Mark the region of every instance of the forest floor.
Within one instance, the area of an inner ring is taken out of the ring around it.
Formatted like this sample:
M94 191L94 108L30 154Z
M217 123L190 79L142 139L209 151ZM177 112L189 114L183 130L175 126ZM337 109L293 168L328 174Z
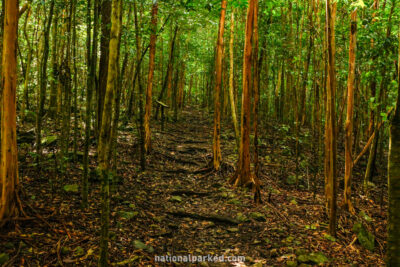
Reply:
M163 256L208 255L245 256L245 263L199 263L192 266L278 266L308 264L372 266L382 266L385 245L386 219L386 195L380 203L380 188L369 195L377 198L367 198L357 188L354 193L357 212L357 217L339 209L338 235L336 239L327 234L327 218L325 214L323 191L323 177L317 176L318 183L313 183L313 175L309 174L307 164L301 164L299 184L293 183L295 164L293 153L293 139L285 133L286 127L268 125L268 133L262 133L260 144L262 195L263 205L254 205L252 192L241 188L235 189L226 182L233 174L236 161L235 143L232 130L228 123L223 124L222 139L223 168L219 173L204 170L211 159L212 145L212 116L193 108L183 110L177 123L167 123L165 131L161 131L158 123L153 129L153 150L147 161L146 172L139 171L137 138L131 125L121 128L118 144L118 176L120 180L111 199L110 252L111 265L126 266L188 266L188 263L169 263L155 262L155 255ZM2 229L0 233L0 254L5 253L10 257L4 266L95 266L97 262L100 224L100 185L92 171L89 200L91 206L85 210L80 209L80 196L74 185L80 184L82 170L79 162L70 164L64 175L55 173L53 164L57 164L49 151L47 170L38 175L29 152L21 158L20 174L22 187L21 200L26 215L19 218ZM373 252L362 247L352 228L356 221L362 221L366 229L375 235L375 247ZM302 153L305 162L313 157L305 144ZM92 150L92 168L95 169L95 158Z

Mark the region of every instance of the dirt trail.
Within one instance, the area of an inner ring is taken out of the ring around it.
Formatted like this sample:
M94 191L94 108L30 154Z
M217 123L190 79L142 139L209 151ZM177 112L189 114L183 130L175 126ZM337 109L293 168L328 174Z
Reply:
M167 122L165 131L161 131L158 122L153 122L153 150L147 161L147 168L144 173L139 170L137 138L131 125L120 130L118 150L118 177L121 181L111 199L110 248L110 260L113 265L128 266L174 266L179 264L155 263L155 256L173 255L177 256L194 255L239 256L246 256L245 266L258 266L283 265L301 255L313 252L325 254L332 265L344 265L352 263L382 265L382 237L377 235L384 232L383 216L376 204L364 203L369 206L376 205L376 214L371 215L376 221L377 246L374 253L367 251L356 243L350 244L354 237L351 231L353 221L344 216L339 221L339 238L334 242L325 236L327 218L324 214L322 187L318 188L316 196L307 187L309 180L303 178L300 189L285 182L294 165L290 150L290 139L273 127L268 135L260 140L262 194L263 204L256 207L252 201L252 193L245 189L235 189L226 183L233 173L236 161L235 142L232 129L224 124L222 130L222 150L224 162L223 170L218 173L202 171L211 160L212 136L212 117L194 108L188 108L181 112L179 122ZM65 193L62 188L66 184L80 184L81 170L78 163L62 178L53 179L54 174L50 172L38 178L28 176L32 171L26 168L22 183L24 187L23 202L32 207L26 209L32 220L21 221L0 233L0 247L12 257L12 264L24 262L27 267L36 264L52 266L62 262L64 266L95 266L97 261L100 205L100 184L95 178L91 178L90 209L81 211L79 193ZM217 263L207 262L200 266L232 266L227 263ZM96 161L93 156L91 165L94 171ZM48 185L50 177L54 186ZM188 266L187 262L180 266Z

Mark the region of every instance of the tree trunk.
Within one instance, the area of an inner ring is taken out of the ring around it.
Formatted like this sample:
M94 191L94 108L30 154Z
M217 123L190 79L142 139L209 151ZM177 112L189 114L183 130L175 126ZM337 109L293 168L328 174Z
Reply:
M332 236L336 236L337 214L336 215L337 209L337 184L336 153L336 135L335 126L336 128L335 103L336 77L335 66L335 29L336 7L336 3L331 4L331 0L327 0L326 3L327 45L328 49L328 65L327 97L326 116L325 143L325 158L326 156L325 164L326 196L329 219L329 232Z
M351 13L351 32L350 37L349 60L349 72L347 86L347 111L345 131L346 131L345 142L345 174L344 203L349 211L349 212L354 213L354 209L351 200L351 182L353 166L352 151L353 118L354 100L355 69L356 55L356 44L357 22L357 9Z
M87 49L87 70L88 74L86 84L87 84L86 97L86 104L85 127L85 133L84 156L83 165L84 165L82 185L82 205L85 209L88 204L88 194L89 152L91 132L92 104L93 93L95 88L95 77L97 65L97 57L98 25L99 8L98 10L99 0L94 0L94 8L93 6L94 14L93 37L93 42L91 36L91 2L92 1L88 0L87 5Z
M237 111L236 104L234 96L234 42L234 35L235 19L234 10L232 10L231 18L230 39L230 51L229 49L230 57L230 66L229 87L229 94L231 110L232 118L233 123L235 132L235 137L237 148L239 151L240 143L240 134L238 121L237 116Z
M253 82L252 87L253 85L254 99L254 119L253 117L254 123L254 174L253 179L256 183L254 189L255 191L254 200L257 204L261 204L260 184L258 179L259 175L259 168L258 145L258 115L259 109L260 89L259 85L260 81L260 71L263 58L263 53L261 53L259 62L258 57L259 44L258 21L258 16L259 4L256 0L254 10L254 27L253 40L254 44L253 59L253 66L254 70L253 77Z
M5 3L4 23L2 59L2 83L3 87L2 92L1 133L1 141L0 190L0 226L4 224L5 219L16 215L17 211L16 204L16 187L19 183L18 174L18 156L17 147L16 124L16 100L17 72L17 54L18 24L19 0L6 0Z
M140 155L140 162L142 171L144 171L146 167L145 150L144 122L143 97L143 93L144 95L143 89L141 73L141 66L139 63L137 66L137 77L136 81L139 89L138 91L138 95L139 113L137 114L138 130L139 137ZM139 62L141 59L141 55L142 51L141 46L141 38L140 31L136 29L135 33L136 41L136 60ZM135 28L140 30L141 26L141 20L139 24L137 5L136 1L134 1L134 8ZM140 12L140 20L142 17L142 9Z
M256 176L251 173L250 164L250 133L251 129L250 125L251 105L251 97L250 85L252 77L252 64L253 54L252 41L254 30L254 21L256 6L258 4L258 0L250 0L248 6L245 33L244 60L243 58L243 86L242 99L241 122L241 137L239 153L239 158L235 175L229 181L236 186L247 186L252 184L257 196L259 193L260 184Z
M221 5L221 11L219 25L217 45L216 62L215 66L216 76L215 88L214 105L214 120L213 143L213 165L214 169L218 171L220 167L221 161L220 135L221 129L221 104L220 97L221 93L222 77L223 59L224 39L223 37L224 35L225 19L227 0L222 0Z
M27 25L31 14L31 10L28 10L26 16L23 31L27 46L28 52L28 57L26 65L24 84L23 97L22 104L20 112L21 121L23 122L25 117L25 111L26 111L28 107L29 95L29 86L28 88L30 77L30 71L33 53L32 44L29 38L27 31Z
M99 82L97 90L97 127L94 129L97 134L100 130L104 103L105 94L107 85L109 54L109 43L110 33L111 11L111 0L101 0L101 31L100 50L99 75Z
M41 141L42 122L42 118L44 114L44 108L46 96L47 80L47 65L49 54L49 38L52 20L54 10L55 0L52 0L50 6L49 15L46 20L47 22L44 33L44 48L42 58L40 77L40 86L38 104L38 109L36 119L36 148L38 169L40 170L40 162L42 154Z
M112 5L111 26L109 48L109 58L107 82L102 119L101 129L100 130L98 152L99 168L102 178L102 184L101 188L102 198L101 227L100 253L99 266L109 266L108 259L108 251L110 210L109 187L110 165L110 151L112 135L111 130L112 129L113 99L116 89L118 78L118 55L119 39L121 28L120 18L122 11L122 0L113 0Z
M169 59L167 67L167 71L165 77L163 85L158 98L158 101L162 101L166 90L170 91L172 79L172 74L174 62L174 56L175 44L178 31L178 26L175 26L175 30L173 31L173 35L170 44ZM159 109L160 106L158 104L156 110L155 115L155 119L158 119Z
M57 113L57 86L58 66L57 62L58 42L58 13L56 12L54 19L52 31L52 48L51 50L52 54L51 58L52 70L52 78L50 88L50 97L49 108L50 114L49 112L50 117L55 118Z
M148 80L146 94L145 115L144 119L145 137L145 150L148 154L151 150L151 134L150 123L152 103L152 97L153 79L154 75L156 46L157 34L156 36L157 28L157 22L158 4L156 0L153 4L152 10L151 31L152 31L150 39L150 44L149 67Z

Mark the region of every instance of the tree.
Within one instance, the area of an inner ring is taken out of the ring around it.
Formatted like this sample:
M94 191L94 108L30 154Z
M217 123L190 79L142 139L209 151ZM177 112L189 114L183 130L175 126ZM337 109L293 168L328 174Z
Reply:
M224 39L223 39L225 23L225 19L227 0L222 0L221 5L221 11L219 25L217 45L215 70L216 74L214 104L214 120L213 143L213 165L214 169L218 171L220 167L221 163L220 133L221 131L221 102L220 98L221 92L223 60Z
M16 215L17 212L16 203L17 198L16 193L16 189L19 182L18 173L18 156L17 147L16 124L16 100L17 74L17 42L19 2L14 0L5 0L5 7L3 39L2 62L2 83L3 87L2 92L1 133L1 158L0 173L1 177L0 184L0 226L4 224L5 219Z
M86 92L86 103L85 126L85 132L84 155L83 165L82 188L82 206L85 208L88 204L88 188L89 158L89 151L91 131L92 107L92 99L96 81L95 76L97 64L97 58L98 26L98 18L99 14L98 10L99 2L98 0L94 0L94 15L93 38L91 38L91 2L92 1L88 0L87 5L87 38L86 42L87 56L86 60L87 64L87 68L88 74L86 84L87 87Z
M101 12L101 31L100 50L99 73L99 80L97 88L97 125L95 130L97 134L100 130L102 117L104 105L104 101L107 84L108 74L109 50L110 27L111 23L111 0L102 0L100 8Z
M42 118L44 114L44 108L46 96L47 82L47 66L49 54L49 44L50 30L53 17L55 1L52 0L50 4L49 16L46 19L47 22L44 33L44 42L43 47L44 47L42 60L41 64L40 81L40 85L38 103L38 107L36 117L36 137L37 161L39 167L39 164L42 153L41 142L42 122Z
M237 148L238 150L240 146L240 133L238 121L237 116L237 112L236 103L234 95L234 37L235 31L234 33L235 21L235 13L233 9L231 15L230 36L230 43L229 47L230 61L230 66L229 87L229 97L231 109L232 119L234 127L235 133L235 137Z
M329 231L332 236L336 236L336 226L337 220L336 216L337 208L337 186L336 153L336 134L335 97L336 83L335 60L335 27L336 7L336 3L332 3L328 0L326 2L326 25L327 55L328 53L327 62L327 68L328 72L327 81L326 112L325 146L325 172L327 209L329 216Z
M111 146L112 136L111 132L112 126L113 97L115 93L118 79L118 66L119 40L121 28L121 22L120 17L122 13L122 0L113 0L112 2L111 25L109 47L109 57L107 83L104 102L104 106L102 118L102 122L100 132L98 150L99 169L102 179L102 184L101 188L102 198L101 227L100 253L99 266L108 266L108 252L110 209L109 187Z
M156 44L157 38L157 22L158 4L157 0L153 4L152 10L151 31L152 31L150 39L150 44L149 67L148 80L146 94L145 115L144 119L145 137L145 149L147 153L151 151L151 137L150 120L151 116L152 98L152 92L155 63Z
M351 200L351 184L353 165L353 161L352 150L353 146L352 142L353 124L354 94L355 76L356 47L357 20L357 9L351 13L351 18L349 58L349 73L347 85L347 113L345 131L346 131L345 144L345 174L344 203L349 211L354 214L354 209Z
M400 231L399 227L400 221L400 32L399 34L398 66L397 70L398 86L398 93L396 106L390 129L389 149L388 168L388 193L389 197L388 224L387 259L387 266L391 267L394 266L398 266L400 262Z
M250 115L251 111L250 102L250 84L252 77L252 64L253 54L252 41L254 30L254 21L256 6L259 0L249 0L249 3L247 12L245 34L245 40L243 64L243 83L242 100L241 123L241 136L239 154L239 158L235 175L231 178L230 182L237 186L248 186L252 184L257 196L259 197L260 185L258 178L251 173L250 162Z

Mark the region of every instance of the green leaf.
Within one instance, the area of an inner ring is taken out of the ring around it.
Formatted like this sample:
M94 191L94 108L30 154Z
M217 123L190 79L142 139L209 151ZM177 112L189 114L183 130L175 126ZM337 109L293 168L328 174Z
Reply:
M70 192L77 193L79 189L79 185L77 184L72 184L70 185L65 185L63 188L65 192Z
M135 256L131 258L117 263L116 265L121 266L127 266L131 264L140 258L138 257L140 256Z
M120 217L129 220L137 216L138 214L138 212L136 211L132 212L120 211L119 214Z
M336 242L336 238L330 235L325 233L324 236L324 238L330 241L335 242Z
M134 239L133 244L136 249L145 250L150 253L153 253L154 252L154 248L151 246L149 246L143 243L143 242L139 240L135 240Z
M9 255L5 253L1 253L0 256L0 265L2 265L6 263L9 259Z
M74 254L74 256L79 257L84 255L85 253L84 249L82 247L78 246L79 247L76 247Z
M371 222L372 220L372 218L367 215L364 211L360 211L359 216L363 219L368 222Z
M172 196L170 199L171 202L182 202L182 198L179 196Z
M366 7L366 6L363 0L357 0L357 1L352 3L351 6L360 8L362 9Z
M42 145L50 145L56 142L58 138L58 136L52 135L51 136L47 136L42 139Z

